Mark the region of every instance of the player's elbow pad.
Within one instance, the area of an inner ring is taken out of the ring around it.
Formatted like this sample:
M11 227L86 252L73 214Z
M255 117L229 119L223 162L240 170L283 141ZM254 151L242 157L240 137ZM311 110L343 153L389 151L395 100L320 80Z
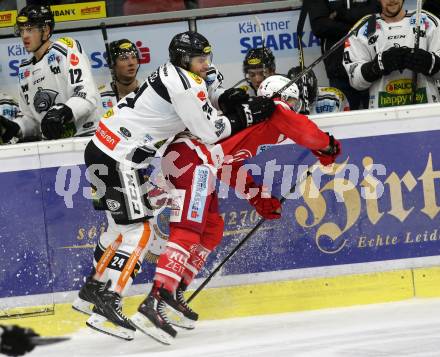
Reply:
M369 82L373 83L374 82L382 77L382 73L375 60L372 61L367 63L366 63L361 66L361 73L364 79Z

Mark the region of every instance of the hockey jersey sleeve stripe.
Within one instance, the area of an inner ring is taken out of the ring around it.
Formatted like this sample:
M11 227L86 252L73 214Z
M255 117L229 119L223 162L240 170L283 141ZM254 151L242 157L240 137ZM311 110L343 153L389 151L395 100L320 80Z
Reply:
M438 21L438 19L436 18L428 12L424 11L422 11L435 25L437 27L439 26Z
M0 100L0 105L7 105L18 106L18 103L16 101L9 99L2 99L4 100Z
M100 95L102 97L107 96L116 97L116 94L112 91L104 91L106 92L101 92Z
M183 85L185 89L185 90L191 87L190 83L188 79L182 72L180 68L176 67L177 73L178 73Z
M55 42L52 46L52 48L56 50L62 54L66 57L67 57L67 51L61 46L56 43Z
M75 40L78 50L82 55L82 48L78 40Z
M30 58L32 59L24 60L21 62L19 67L23 67L28 65L32 63L33 63L33 61L34 57Z
M168 90L164 84L163 83L159 75L154 78L154 82L152 79L151 81L151 77L152 76L148 77L148 82L158 95L163 99L169 103L171 103L170 94L169 96ZM138 95L140 91L139 89L138 93Z

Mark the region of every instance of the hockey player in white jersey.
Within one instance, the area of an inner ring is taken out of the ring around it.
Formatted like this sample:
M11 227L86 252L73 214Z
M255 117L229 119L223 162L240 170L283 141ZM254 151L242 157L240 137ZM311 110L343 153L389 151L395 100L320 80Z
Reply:
M414 49L416 20L416 11L404 11L403 6L403 0L380 0L382 7L381 14L372 15L367 23L358 30L355 35L346 41L344 53L344 66L348 74L352 86L358 90L369 89L370 99L369 108L378 108L412 104L412 80L413 72L418 73L418 79L416 95L416 104L439 102L439 93L435 81L440 78L440 36L439 19L423 10L420 16L420 41L418 49Z
M134 329L121 309L121 298L130 286L141 265L142 261L150 243L151 235L149 220L154 213L144 186L144 177L139 170L147 167L151 158L162 154L177 133L188 130L204 143L214 143L252 125L267 119L276 110L272 100L260 97L252 98L242 105L237 105L236 110L225 116L218 111L219 102L224 104L235 99L231 98L237 91L224 91L221 87L222 76L211 66L212 51L209 42L199 33L189 31L175 35L169 46L170 60L151 74L136 92L128 95L102 117L95 135L85 150L85 162L93 179L92 186L96 191L95 208L107 210L109 228L100 238L94 253L96 269L79 292L79 298L84 302L94 305L93 314L88 321L88 325L101 331L126 339L132 339ZM106 329L103 323L107 319L121 327L118 331ZM111 265L114 267L109 280L104 277L105 269ZM77 304L75 308L82 309L84 305Z
M308 115L329 113L336 112L341 112L350 110L349 102L343 92L336 88L332 87L326 87L318 86L317 78L313 70L310 70L305 76L305 82L301 78L297 83L301 94L302 104L302 108L298 111L302 114ZM297 66L292 68L288 71L287 76L291 79L295 78L302 71L301 67Z
M135 44L127 39L120 39L110 43L109 48L111 60L112 81L98 88L101 96L102 107L106 111L116 106L118 101L130 93L136 91L139 87L139 81L136 77L140 67L140 57L139 52ZM168 221L169 217L166 212L153 217L150 222L150 226L152 229L152 235L153 246L151 246L146 255L146 260L150 262L155 262L166 241L159 227L158 220L164 220ZM162 191L155 185L150 187L156 199L152 203L158 203L158 207L154 207L157 210L167 202L165 197L166 193Z
M112 41L109 46L112 68L112 81L98 88L100 93L102 105L105 111L115 106L119 100L135 90L139 87L139 80L136 78L140 65L139 61L140 57L136 45L127 39L122 39L120 40Z
M13 143L18 140L13 136L16 134L17 126L14 122L19 115L19 108L18 103L15 99L8 95L4 93L0 92L0 140L1 138L0 144Z
M91 74L91 70L88 58L78 41L68 37L64 37L52 42L50 38L54 29L54 18L48 6L29 5L20 10L15 28L15 35L20 36L27 51L33 54L32 58L23 61L20 66L18 74L19 82L19 105L23 116L17 120L18 128L17 136L21 137L36 136L41 136L46 139L55 139L92 134L96 128L95 124L99 118L99 94Z
M274 74L276 70L275 58L271 50L265 46L260 48L253 48L249 49L243 62L243 71L245 78L236 84L234 87L243 89L249 96L256 96L258 88L264 79Z

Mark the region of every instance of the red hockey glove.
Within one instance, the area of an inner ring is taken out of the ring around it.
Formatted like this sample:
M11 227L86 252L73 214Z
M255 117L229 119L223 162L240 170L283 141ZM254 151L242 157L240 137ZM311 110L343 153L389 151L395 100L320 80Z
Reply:
M276 198L272 196L265 190L263 186L256 186L254 183L252 186L248 186L248 188L258 188L258 194L253 197L248 199L249 203L256 209L257 213L265 219L279 219L281 216L281 205L280 201Z
M327 148L319 150L312 150L312 152L319 160L322 165L326 166L334 163L336 158L341 154L341 145L339 141L335 139L331 134L330 136L327 132L327 135L329 135L329 144Z

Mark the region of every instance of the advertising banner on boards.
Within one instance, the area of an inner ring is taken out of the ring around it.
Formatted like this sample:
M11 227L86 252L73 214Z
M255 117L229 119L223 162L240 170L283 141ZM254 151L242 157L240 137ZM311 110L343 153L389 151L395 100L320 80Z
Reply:
M344 154L338 161L337 170L317 170L284 205L282 219L268 222L247 242L222 270L221 275L249 274L358 263L378 262L440 255L440 194L438 184L440 178L439 131L418 132L346 139L342 140ZM90 273L94 246L98 237L107 227L103 213L92 210L84 165L78 165L6 172L0 173L0 193L3 198L0 234L1 297L76 290L83 284L84 277ZM304 155L304 149L290 144L268 148L247 163L254 164L255 179L272 187L274 196L287 191L303 169L316 161L311 154ZM222 213L225 220L225 231L222 243L211 256L201 276L206 276L258 221L258 216L246 200L239 199L236 194L223 188L219 192ZM143 263L144 272L137 277L137 283L151 281L154 268L153 264ZM161 216L155 230L167 234L167 216Z

